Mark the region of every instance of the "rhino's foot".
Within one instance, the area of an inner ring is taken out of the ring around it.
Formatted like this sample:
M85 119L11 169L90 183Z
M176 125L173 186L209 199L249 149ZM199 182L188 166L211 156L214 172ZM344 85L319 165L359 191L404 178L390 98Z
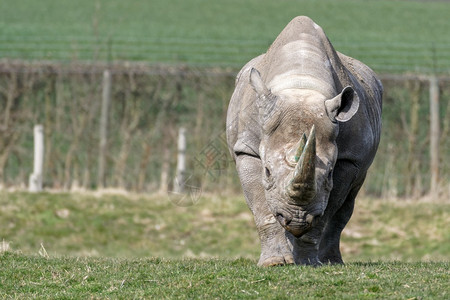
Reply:
M306 259L303 259L299 261L298 260L298 264L302 265L306 265L316 267L322 266L323 265L321 261L317 258L310 258Z
M293 264L295 263L293 253L291 247L289 247L284 230L278 224L274 224L276 225L273 231L269 234L269 238L266 237L262 243L262 250L258 265L259 266L269 267L270 266L277 266Z
M344 264L340 251L339 247L339 243L333 243L335 244L322 246L323 248L320 249L319 254L320 260L325 264L329 264L333 265L340 264Z
M344 263L341 257L324 257L320 260L325 264L334 265L338 265L342 264L343 265Z
M286 256L282 256L262 257L261 255L259 262L258 261L258 266L266 267L279 266L294 264L294 259L292 255L288 255Z

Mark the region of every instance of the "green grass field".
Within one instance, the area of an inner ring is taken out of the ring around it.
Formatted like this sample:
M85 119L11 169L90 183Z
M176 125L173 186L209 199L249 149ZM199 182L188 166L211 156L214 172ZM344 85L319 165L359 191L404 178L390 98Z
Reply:
M343 266L326 266L319 268L293 266L263 269L255 266L253 261L245 259L229 260L220 259L204 260L193 259L173 260L154 258L149 259L63 258L30 257L18 254L4 253L0 255L0 298L14 298L18 299L31 298L65 299L70 298L116 299L148 298L157 299L331 299L449 299L449 263L409 263L391 262L353 263Z
M3 193L0 198L0 223L2 227L0 238L0 298L177 298L262 299L269 298L384 299L447 299L449 290L450 226L450 203L442 201L392 201L361 198L351 221L344 231L342 249L347 265L316 268L293 266L264 269L256 267L259 245L251 216L241 196L219 196L203 195L195 205L180 207L167 196L156 196L49 193L33 194L19 192Z
M168 196L111 195L56 193L33 194L16 192L0 194L0 223L2 227L0 238L12 250L28 255L37 254L43 246L51 257L66 256L120 257L209 258L249 258L256 261L260 252L258 239L252 217L242 196L222 196L206 195L201 197L194 206L179 206ZM342 249L344 260L349 261L397 260L408 262L450 260L450 203L442 201L392 201L362 198L358 202L353 216L343 235Z
M274 1L266 0L238 0L212 1L204 0L100 1L89 1L21 0L21 1L0 1L0 57L19 59L40 59L62 61L85 60L133 60L159 63L224 66L239 67L251 58L265 51L270 43L288 22L296 15L308 15L321 25L338 50L361 60L379 72L403 72L407 71L448 73L450 69L450 41L448 17L450 10L450 4L440 1L425 1L311 0Z

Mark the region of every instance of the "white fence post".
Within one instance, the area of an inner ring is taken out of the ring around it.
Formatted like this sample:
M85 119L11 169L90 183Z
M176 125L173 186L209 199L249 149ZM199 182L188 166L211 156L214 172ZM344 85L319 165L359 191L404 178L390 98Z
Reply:
M430 168L431 172L430 191L430 195L437 196L439 192L438 190L439 174L439 137L440 133L439 118L439 83L438 79L434 76L429 78L430 90L429 89L430 96Z
M109 70L105 70L103 74L102 104L101 108L100 123L100 142L99 146L98 167L98 180L97 182L98 188L104 188L105 186L106 157L107 151L108 122L109 109L111 100L111 75Z
M29 192L37 192L42 191L43 181L43 171L44 149L44 144L43 125L34 125L34 161L33 172L30 176L29 181Z
M185 184L185 174L186 162L185 158L186 150L186 132L185 128L180 128L179 130L178 141L178 146L177 167L177 171L175 180L174 185L174 191L178 193L182 193L184 192Z

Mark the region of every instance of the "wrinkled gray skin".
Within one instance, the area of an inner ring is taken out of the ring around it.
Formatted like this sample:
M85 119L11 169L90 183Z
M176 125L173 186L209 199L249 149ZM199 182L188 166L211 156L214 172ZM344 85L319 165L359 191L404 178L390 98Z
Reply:
M352 215L355 199L375 155L380 140L382 85L371 69L360 62L335 51L321 28L307 17L297 17L286 26L265 54L258 56L245 65L237 76L235 89L230 102L227 118L227 140L236 165L248 206L253 213L262 248L259 265L265 266L289 264L302 264L343 263L339 247L341 232Z

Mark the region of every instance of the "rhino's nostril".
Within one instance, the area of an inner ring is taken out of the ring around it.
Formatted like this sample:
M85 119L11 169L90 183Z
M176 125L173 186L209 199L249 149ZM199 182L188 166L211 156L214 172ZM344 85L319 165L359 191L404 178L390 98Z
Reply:
M284 227L288 225L292 220L292 218L288 216L286 216L281 213L277 213L276 216L276 218L280 224Z
M323 211L322 213L316 212L318 213L311 213L306 216L305 221L310 225L315 226L320 218L323 214Z
M314 220L315 216L314 216L310 214L309 213L306 217L306 221L308 224L312 224L313 220Z

